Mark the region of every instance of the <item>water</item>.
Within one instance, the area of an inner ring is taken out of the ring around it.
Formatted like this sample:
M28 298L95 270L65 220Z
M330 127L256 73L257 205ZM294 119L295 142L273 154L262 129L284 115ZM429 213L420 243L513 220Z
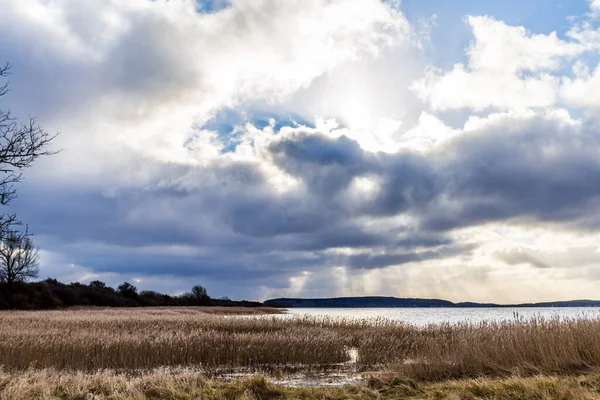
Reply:
M600 318L600 307L585 307L555 308L551 307L537 308L531 308L292 308L282 317L299 316L321 316L337 318L351 318L355 319L378 318L386 318L391 320L400 321L419 326L435 323L448 323L494 321L513 320L517 318L527 319L535 317L572 319L579 318Z

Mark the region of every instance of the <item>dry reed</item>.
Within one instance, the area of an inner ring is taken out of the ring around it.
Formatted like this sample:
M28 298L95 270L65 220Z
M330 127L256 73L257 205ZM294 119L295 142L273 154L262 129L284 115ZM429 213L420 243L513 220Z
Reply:
M290 365L319 366L350 362L350 348L357 352L356 367L363 370L391 370L400 375L423 380L440 380L463 377L550 374L573 374L593 370L600 366L600 319L584 319L568 320L538 318L501 322L446 324L417 327L383 319L364 321L329 319L325 318L227 317L206 315L198 309L97 309L74 311L0 312L0 363L6 371L24 370L29 368L92 371L100 369L125 370L142 370L170 366L210 369L217 367L250 367L255 368Z
M154 371L136 375L120 374L108 371L89 373L48 370L35 371L31 370L20 373L5 373L0 370L0 400L160 400L190 400L194 399L213 400L300 400L319 399L340 400L344 399L367 400L390 400L394 399L423 400L472 400L476 399L511 400L535 399L542 400L588 400L597 399L600 392L600 375L590 375L578 377L548 377L542 376L523 378L463 380L438 383L421 383L400 377L382 378L371 378L362 384L339 387L285 387L274 384L260 376L225 383L207 379L194 371Z

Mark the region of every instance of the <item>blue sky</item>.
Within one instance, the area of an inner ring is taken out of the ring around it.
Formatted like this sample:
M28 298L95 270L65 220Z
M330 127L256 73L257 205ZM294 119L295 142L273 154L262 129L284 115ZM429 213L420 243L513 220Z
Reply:
M68 282L102 280L113 286L129 280L141 288L179 294L197 283L208 287L210 295L252 299L286 296L390 295L404 297L437 297L455 301L520 302L595 297L600 277L600 179L598 113L600 106L600 1L519 1L241 0L205 2L190 0L105 0L81 1L0 0L0 59L12 63L11 92L0 99L0 109L10 108L16 116L35 115L48 132L61 132L53 145L62 152L39 160L27 173L11 208L32 229L41 252L40 278L52 277Z
M406 0L401 3L400 8L408 20L414 23L431 18L434 14L436 23L431 32L432 43L434 48L428 55L435 60L436 65L447 67L453 63L464 61L464 50L469 44L472 39L471 29L463 22L466 15L489 15L510 25L523 26L535 33L548 33L555 31L561 36L571 27L567 20L571 16L577 17L589 12L589 2L585 0L559 1L555 0L534 0L530 1L512 0L459 0L455 1L443 0Z

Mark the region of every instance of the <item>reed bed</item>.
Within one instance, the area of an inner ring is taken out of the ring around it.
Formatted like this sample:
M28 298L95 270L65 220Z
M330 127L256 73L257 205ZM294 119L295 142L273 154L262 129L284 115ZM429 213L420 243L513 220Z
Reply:
M159 400L189 400L193 399L214 400L300 400L319 399L340 400L344 399L367 400L390 400L394 399L421 400L472 400L476 399L511 400L535 399L540 400L596 400L600 391L600 375L590 375L575 377L554 377L540 376L524 378L516 377L501 379L480 378L434 383L425 383L397 377L381 378L373 377L360 384L337 387L289 387L274 383L262 376L248 378L226 383L208 379L194 371L153 371L133 376L106 371L90 373L58 371L54 370L26 371L22 373L8 373L0 371L0 400Z
M298 366L315 367L348 366L363 371L385 370L420 380L441 380L464 377L551 374L576 374L597 369L600 365L600 319L548 319L536 318L501 322L446 324L418 327L382 319L359 321L327 318L229 317L209 315L193 308L166 309L93 309L73 311L17 312L0 312L0 365L7 371L20 371L33 368L78 371L95 371L101 369L124 371L140 371L163 367L190 367L208 371L221 367L236 368L271 369L275 366Z

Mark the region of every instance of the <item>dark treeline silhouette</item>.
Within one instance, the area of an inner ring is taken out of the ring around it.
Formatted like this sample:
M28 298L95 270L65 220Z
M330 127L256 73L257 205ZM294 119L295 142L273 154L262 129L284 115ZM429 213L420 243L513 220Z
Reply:
M20 310L51 309L79 306L118 307L184 306L214 306L237 307L260 307L264 305L260 302L242 301L234 301L227 298L215 299L211 298L204 287L198 285L193 287L191 291L178 296L172 296L152 291L138 291L134 285L126 282L114 289L99 281L93 281L88 284L75 283L65 284L52 279L36 282L30 282L0 283L0 309L16 309Z

